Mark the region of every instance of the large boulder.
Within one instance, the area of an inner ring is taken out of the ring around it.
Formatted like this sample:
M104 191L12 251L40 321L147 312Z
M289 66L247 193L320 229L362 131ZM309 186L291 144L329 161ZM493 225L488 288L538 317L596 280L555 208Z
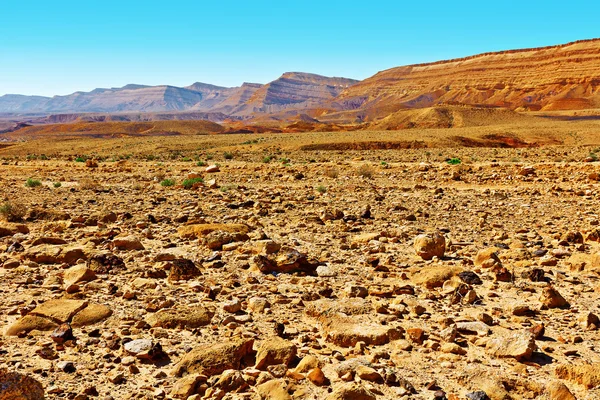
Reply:
M231 369L240 369L243 359L252 353L253 341L239 338L228 341L215 344L208 344L197 347L185 355L176 365L173 374L180 377L189 374L202 374L208 376L212 376L220 374L226 370Z
M416 254L425 260L430 260L434 257L442 258L444 254L446 247L446 243L444 235L438 232L423 234L416 237L414 241L414 247Z
M514 358L518 360L525 360L531 357L536 347L535 338L534 334L529 331L523 331L511 332L509 331L492 338L486 343L486 350L490 355L501 358Z
M89 303L82 300L60 299L53 299L39 305L25 316L18 320L7 329L6 334L14 336L23 333L27 333L33 330L46 331L53 330L61 324L69 323L73 326L84 326L93 324L101 321L112 315L112 310L104 305Z
M0 369L0 399L5 400L44 400L44 390L42 384L33 378L14 372L10 372L6 369Z
M263 370L268 366L282 364L288 365L296 358L297 349L294 344L278 337L272 337L260 342L257 348L256 363L256 368Z

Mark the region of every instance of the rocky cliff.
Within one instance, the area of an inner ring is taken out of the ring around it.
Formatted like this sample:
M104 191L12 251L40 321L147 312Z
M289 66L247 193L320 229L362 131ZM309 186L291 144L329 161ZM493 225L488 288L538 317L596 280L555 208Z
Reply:
M580 109L600 107L600 40L596 39L542 48L489 53L458 59L394 68L379 73L347 89L336 98L333 106L343 110L361 110L372 117L383 116L404 108L424 108L446 103L453 104L480 105L494 106L520 110L535 110Z

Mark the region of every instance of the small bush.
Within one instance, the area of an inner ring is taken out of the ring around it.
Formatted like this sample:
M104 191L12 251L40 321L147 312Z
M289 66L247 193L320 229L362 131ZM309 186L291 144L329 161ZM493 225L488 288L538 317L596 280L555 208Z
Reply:
M50 159L47 155L43 154L41 154L39 158L42 160L48 160Z
M462 163L460 162L462 162L460 158L458 158L454 157L456 158L452 158L448 160L447 159L447 163L451 165L457 165Z
M84 178L78 182L80 188L86 190L97 190L101 188L101 186L98 182L93 180L93 179L88 178Z
M17 222L22 220L25 215L26 211L25 207L20 204L14 204L10 202L6 202L0 206L0 214L6 221L11 222Z
M360 166L357 170L357 174L362 177L365 178L372 179L375 173L374 169L370 166L365 164Z
M160 184L161 186L166 187L174 186L176 183L176 181L172 179L165 179L160 182Z
M339 170L335 167L327 167L324 172L325 176L329 177L330 178L337 178L339 175Z
M186 189L190 189L197 183L203 182L203 178L198 177L196 178L185 179L182 184L182 186Z
M62 185L62 183L60 182L54 182L53 185L54 188L60 188Z
M38 187L42 185L42 183L40 180L36 180L31 178L28 178L25 184L25 186L31 188Z
M272 161L274 157L270 155L268 156L263 157L262 162L265 163L270 163Z
M233 154L229 152L224 152L223 157L225 158L223 159L229 160L233 159Z
M83 163L87 161L87 157L85 156L79 156L75 158L75 162L79 162Z
M214 155L212 154L207 154L206 157L207 160L212 160L214 157Z
M321 185L316 188L316 191L322 194L326 193L327 192L327 188L325 186Z
M192 158L188 157L185 157L181 160L185 162L189 162L193 161Z
M206 166L206 163L203 161L198 161L197 164L197 166L201 167Z

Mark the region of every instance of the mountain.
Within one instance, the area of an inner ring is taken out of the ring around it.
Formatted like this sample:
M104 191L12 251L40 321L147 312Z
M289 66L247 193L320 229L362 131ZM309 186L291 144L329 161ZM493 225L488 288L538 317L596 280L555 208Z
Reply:
M49 97L12 95L0 96L0 112L9 113L59 113L63 114L86 113L119 113L136 112L151 113L193 111L219 113L235 117L249 117L256 113L267 113L293 109L300 110L319 106L322 102L332 100L344 89L358 81L342 78L330 78L312 74L300 73L286 73L276 80L266 85L245 83L240 87L228 88L198 82L186 87L163 86L127 85L121 88L97 89L87 92L76 92L70 95Z
M487 53L458 59L406 66L385 70L343 91L331 104L331 108L341 111L340 118L346 113L347 118L371 119L385 117L400 110L426 108L442 104L503 107L513 110L549 111L554 110L574 110L600 107L600 38L549 47Z
M253 95L232 111L232 115L245 116L250 116L257 113L264 113L269 114L289 110L299 110L317 108L332 100L345 90L359 81L345 78L332 78L314 74L291 72L284 74L276 80L257 89Z

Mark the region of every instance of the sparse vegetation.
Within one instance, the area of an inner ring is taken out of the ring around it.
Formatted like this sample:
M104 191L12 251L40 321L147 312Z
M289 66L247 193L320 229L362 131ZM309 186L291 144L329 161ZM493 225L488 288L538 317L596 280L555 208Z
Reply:
M223 192L229 192L227 191L238 189L238 185L234 184L229 184L221 186L220 191Z
M325 186L321 185L316 188L316 191L322 194L326 193L327 192L327 188Z
M54 182L53 185L54 188L60 188L62 185L62 183L60 182Z
M448 160L447 161L448 164L453 165L457 165L462 163L460 162L462 162L460 158L455 157Z
M268 156L263 157L262 162L265 163L270 163L274 158L275 157L270 155Z
M25 181L25 186L31 188L38 187L42 185L42 181L31 178L28 178L26 182Z
M190 178L186 179L182 182L182 186L186 189L191 189L195 184L203 182L203 178L199 177L195 177L197 178Z
M9 222L17 222L22 220L26 212L26 208L21 204L15 204L11 202L4 202L0 207L0 215L4 219Z
M339 174L339 170L335 167L326 167L324 171L324 175L328 177L333 179L338 178Z
M160 182L160 184L161 186L166 187L170 187L175 185L176 183L177 182L173 179L165 179Z
M87 161L87 157L85 156L79 156L75 158L75 162L85 163Z
M375 173L374 169L370 165L364 164L357 169L357 175L364 178L372 179Z
M223 152L225 153L223 155L224 159L229 160L233 159L233 157L234 157L232 153L228 152Z
M101 188L101 184L94 180L90 178L83 178L78 183L80 188L84 190L91 190L93 191L98 190Z
M203 161L198 161L196 165L200 167L206 166L206 163Z

